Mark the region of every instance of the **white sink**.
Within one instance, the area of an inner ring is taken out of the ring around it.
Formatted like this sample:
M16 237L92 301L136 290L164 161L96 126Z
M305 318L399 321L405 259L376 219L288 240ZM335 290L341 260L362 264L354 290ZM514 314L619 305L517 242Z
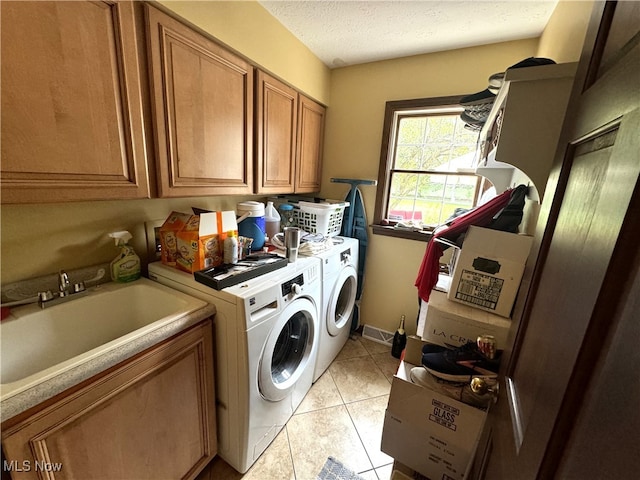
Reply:
M205 306L205 302L146 279L142 278L131 283L124 284L108 283L92 289L85 296L43 309L36 304L13 309L10 316L0 323L0 386L2 399L52 377L173 321Z

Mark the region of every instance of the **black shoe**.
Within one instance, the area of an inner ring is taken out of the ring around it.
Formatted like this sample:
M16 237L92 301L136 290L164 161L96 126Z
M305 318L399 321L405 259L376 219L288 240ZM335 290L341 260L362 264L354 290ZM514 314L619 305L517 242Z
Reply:
M444 380L456 382L470 381L472 377L491 378L496 378L498 374L501 351L498 351L495 359L490 359L480 352L475 342L470 342L454 350L447 350L439 352L422 354L422 365L433 375Z
M486 117L485 120L481 120L471 117L466 111L461 113L460 117L464 123L468 126L472 127L474 129L480 130L486 122Z
M524 68L535 66L547 65L552 64L557 64L554 60L548 58L540 57L529 57L513 65L507 69Z
M495 98L495 94L491 92L487 89L461 98L459 104L465 107L476 105L492 104Z
M523 68L551 64L557 63L551 59L540 57L529 57L509 67L509 69ZM499 72L490 76L488 80L489 85L488 89L490 93L497 94L504 81L505 72Z
M425 343L422 348L422 352L423 354L434 353L440 353L447 350L456 348L452 346L448 347L430 343Z

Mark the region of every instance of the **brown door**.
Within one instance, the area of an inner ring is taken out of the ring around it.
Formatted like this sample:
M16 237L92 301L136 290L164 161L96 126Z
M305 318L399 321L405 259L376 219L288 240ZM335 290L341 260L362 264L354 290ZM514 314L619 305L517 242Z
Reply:
M640 188L638 184L640 165L640 2L597 2L594 9L555 162L543 204L534 247L538 259L529 266L514 313L513 348L505 352L498 403L490 413L490 438L484 453L484 479L570 479L637 478L640 465L638 442L640 435L640 292L639 281Z

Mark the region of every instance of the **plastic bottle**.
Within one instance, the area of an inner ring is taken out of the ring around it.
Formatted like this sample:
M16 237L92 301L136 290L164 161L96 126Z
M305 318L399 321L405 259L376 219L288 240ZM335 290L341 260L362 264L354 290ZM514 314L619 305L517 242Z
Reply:
M223 243L223 262L226 264L234 264L238 262L238 240L233 231L230 231L225 239Z
M252 239L251 250L256 251L262 250L265 242L266 231L265 220L265 206L263 202L250 201L238 203L236 211L239 218L237 219L238 225L238 232L240 236L247 237Z
M120 254L110 263L111 277L114 282L124 283L136 280L141 277L141 264L140 259L133 249L128 243L132 236L128 231L121 231L109 233L109 237L114 238L116 246L120 248Z
M272 201L268 201L265 211L265 220L266 234L269 239L272 239L280 230L280 222L281 218Z
M400 358L403 351L406 345L406 336L404 328L405 315L402 315L399 327L395 333L393 340L391 353L394 358Z
M283 231L285 227L295 227L297 226L295 218L294 208L292 204L285 203L279 206L281 214L281 228Z

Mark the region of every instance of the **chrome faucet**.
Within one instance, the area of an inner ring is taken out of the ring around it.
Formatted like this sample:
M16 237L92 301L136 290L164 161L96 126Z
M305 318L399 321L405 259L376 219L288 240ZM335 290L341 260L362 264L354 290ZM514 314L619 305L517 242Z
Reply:
M84 296L89 293L87 289L86 282L96 286L105 277L106 271L104 268L100 268L97 272L95 277L88 280L72 284L65 270L59 270L57 279L58 281L58 292L47 290L41 291L30 297L2 303L2 307L7 307L20 306L34 303L38 303L41 308L44 308L66 302L73 299ZM48 279L47 282L52 281Z
M64 270L60 270L59 273L59 296L62 297L67 296L70 292L70 282L67 274Z

